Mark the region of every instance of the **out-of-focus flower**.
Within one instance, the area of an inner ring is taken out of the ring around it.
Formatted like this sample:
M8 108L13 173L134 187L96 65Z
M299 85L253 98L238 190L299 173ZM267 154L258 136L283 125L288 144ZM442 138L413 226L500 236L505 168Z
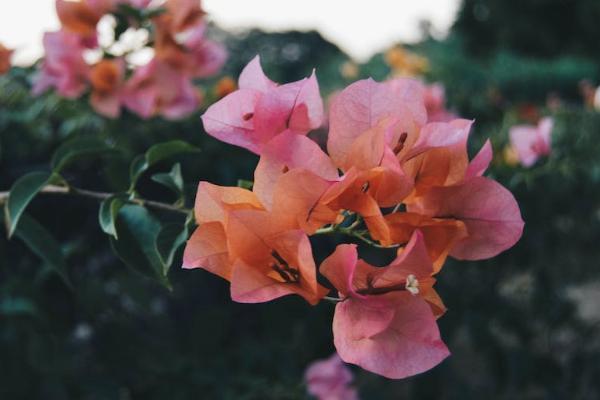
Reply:
M407 50L401 46L397 46L385 52L385 60L392 70L392 76L417 76L421 75L429 69L429 62L426 58L408 50Z
M156 27L155 45L156 57L187 74L192 77L201 78L213 75L221 68L227 57L227 52L223 46L205 38L206 25L202 18L205 14L197 0L170 0L165 4L167 11L154 19Z
M584 79L579 82L579 91L582 97L584 105L588 108L594 108L594 102L596 91L596 89L592 82L586 79Z
M64 30L79 35L84 38L95 38L96 34L96 27L101 17L111 9L111 0L56 0L56 9L58 17Z
M600 111L600 85L595 91L594 100L593 105L595 109Z
M526 122L535 123L540 119L540 115L538 107L534 104L528 103L518 105L517 110L518 117Z
M304 378L307 386L308 392L318 400L358 400L358 395L356 389L350 386L353 379L353 375L351 371L343 362L336 352L331 357L311 363L307 369Z
M549 155L551 151L551 134L553 126L553 122L552 118L547 117L540 120L537 126L523 125L515 126L511 128L509 133L511 145L516 152L520 163L525 167L531 167L540 157Z
M505 165L506 164L510 166L516 166L519 162L519 160L518 155L516 151L511 145L507 145L504 149L502 154Z
M114 119L120 115L121 95L125 72L125 62L121 59L105 59L93 66L90 73L90 82L92 87L91 100L91 104L98 113Z
M220 99L233 92L237 89L237 85L234 79L229 76L225 76L218 81L215 85L214 90L215 96Z
M439 83L435 83L424 86L424 94L425 106L427 110L428 120L430 122L448 122L458 117L446 109L445 87Z
M130 110L143 118L149 118L153 116L160 115L168 119L176 119L184 117L194 111L198 106L201 95L191 81L189 77L176 70L169 65L155 59L146 65L138 68L126 84L123 93L123 103Z
M11 58L13 51L13 50L6 48L1 42L0 45L0 75L7 73L11 66Z
M89 67L82 56L85 49L79 36L70 32L62 31L44 33L44 40L45 58L43 62L41 70L34 85L33 90L34 95L38 95L50 88L55 88L61 96L68 98L78 98L85 90L87 85L89 73Z
M358 65L352 61L347 61L341 65L341 72L342 76L346 79L355 79L358 75L360 71Z

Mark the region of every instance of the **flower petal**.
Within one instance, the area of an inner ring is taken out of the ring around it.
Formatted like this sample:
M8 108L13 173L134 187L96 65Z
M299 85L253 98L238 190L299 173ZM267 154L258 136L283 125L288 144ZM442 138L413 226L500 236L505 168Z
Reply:
M200 268L204 269L227 280L231 280L231 264L228 257L227 240L224 229L222 224L218 222L209 222L196 229L186 244L183 257L183 268L187 269Z
M368 301L352 299L339 303L336 307L333 324L334 344L341 358L346 362L355 364L367 370L392 379L400 379L421 373L434 367L450 354L441 339L435 318L428 304L422 298L406 293L398 293L394 298L393 306L386 308L370 307Z
M223 142L239 146L247 149L258 154L262 142L255 132L253 118L249 117L253 115L256 104L262 93L252 89L240 89L226 96L222 99L210 106L202 116L204 128L208 134Z
M456 244L450 252L454 258L475 260L490 258L511 247L518 241L522 234L524 223L521 217L519 207L511 193L499 183L484 177L475 177L459 185L433 188L415 204L409 206L409 211L420 212L431 216L457 219L463 221L467 227L468 236Z
M328 141L328 151L336 165L345 165L347 155L354 140L364 132L375 125L384 117L395 117L400 121L399 132L413 132L420 126L425 124L427 118L423 100L423 87L418 81L409 79L400 79L385 83L379 83L368 79L356 82L346 88L336 96L331 106L330 117L330 127Z

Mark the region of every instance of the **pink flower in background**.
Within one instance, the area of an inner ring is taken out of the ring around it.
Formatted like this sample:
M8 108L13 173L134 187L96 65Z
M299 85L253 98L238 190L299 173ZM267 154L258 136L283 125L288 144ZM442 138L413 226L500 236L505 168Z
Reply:
M531 167L540 157L549 155L551 151L551 134L553 127L553 118L547 117L540 120L537 126L523 125L515 126L511 128L509 133L511 145L516 152L520 163L525 167Z
M428 118L428 122L448 122L458 117L446 109L445 87L439 83L434 83L429 85L424 85L424 94L425 106L427 110Z
M131 111L143 118L149 118L160 114L167 119L176 119L184 117L194 111L199 105L201 95L188 77L166 64L155 59L146 65L137 69L134 74L126 83L123 94L123 104Z
M89 67L86 63L83 57L84 46L81 39L78 35L65 31L45 32L43 41L46 55L42 65L40 73L36 80L33 89L33 94L38 95L50 88L55 88L61 96L69 98L76 98L82 95L87 86L89 71Z
M310 364L305 373L305 380L309 394L315 397L319 400L358 400L358 394L355 388L349 386L353 379L353 375L351 371L343 362L336 352L331 357L322 360L318 360Z

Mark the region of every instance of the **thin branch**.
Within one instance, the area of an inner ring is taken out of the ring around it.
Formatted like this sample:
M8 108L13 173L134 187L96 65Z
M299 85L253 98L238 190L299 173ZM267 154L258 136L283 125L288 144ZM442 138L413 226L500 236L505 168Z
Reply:
M45 194L74 195L77 196L90 198L102 201L114 195L116 193L100 192L66 186L50 185L45 185L38 193ZM132 198L127 201L131 203L152 208L181 213L188 214L191 210L179 207L166 203L139 198ZM0 205L4 204L7 200L10 192L6 191L4 192L0 192Z

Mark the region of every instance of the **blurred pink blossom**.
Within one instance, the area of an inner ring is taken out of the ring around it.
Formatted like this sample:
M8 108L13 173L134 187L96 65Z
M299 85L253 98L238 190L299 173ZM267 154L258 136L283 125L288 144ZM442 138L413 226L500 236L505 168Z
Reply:
M83 52L85 48L79 36L70 32L62 31L48 32L44 34L43 42L46 54L39 74L33 87L33 94L38 95L50 88L55 88L61 96L69 98L76 98L82 95L86 88L88 80L89 68L83 57Z
M191 113L199 106L201 95L188 77L167 64L154 59L148 64L137 69L134 74L126 83L122 97L124 105L131 111L143 118L149 118L160 114L167 119L176 119L181 118Z
M425 106L427 110L428 118L428 122L448 122L458 117L446 109L445 87L439 83L434 83L429 85L424 85L424 94Z
M309 365L305 373L305 381L308 388L308 392L319 400L358 400L358 394L355 388L349 386L353 379L353 375L349 368L345 365L337 353L335 353L327 359L318 360Z
M553 127L553 119L547 116L539 121L537 126L525 125L518 125L511 128L509 133L511 146L515 150L520 163L525 167L531 167L540 157L549 155L551 151L551 134Z

